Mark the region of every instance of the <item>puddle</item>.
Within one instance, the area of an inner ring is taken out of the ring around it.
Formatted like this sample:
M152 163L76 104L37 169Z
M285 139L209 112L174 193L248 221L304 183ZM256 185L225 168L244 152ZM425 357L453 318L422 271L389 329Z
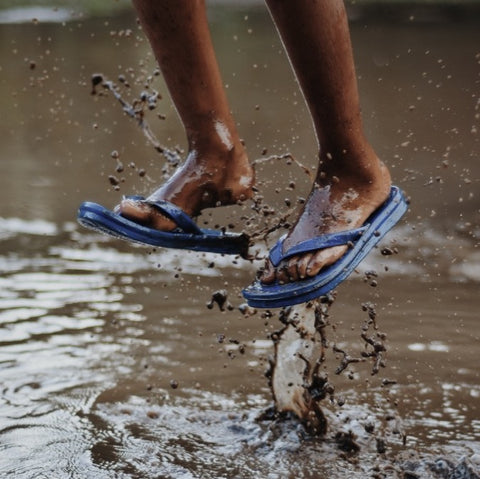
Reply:
M349 365L341 375L334 374L342 358L329 347L324 372L334 386L334 400L324 399L329 428L325 438L310 437L294 419L266 419L273 400L265 374L274 351L271 335L282 327L277 315L245 310L240 290L251 281L262 261L136 247L82 230L74 221L79 202L90 198L112 207L122 193L145 193L161 174L162 163L112 98L90 96L90 75L101 70L110 77L134 71L154 71L148 46L138 39L133 14L81 22L0 25L5 41L0 43L2 79L0 85L2 161L0 231L0 450L0 476L20 478L258 478L352 478L476 478L480 469L479 373L478 368L479 252L477 136L471 132L479 112L473 87L478 69L478 49L470 40L478 28L475 22L389 23L357 20L352 27L368 133L413 203L407 218L338 290L326 333L330 343L361 357L362 303L375 303L379 328L386 334L386 366L374 377L370 361ZM253 159L267 146L272 154L290 152L301 162L310 164L315 148L309 121L276 34L265 11L251 5L243 7L212 7L212 30L233 106ZM258 172L267 204L282 209L285 197L303 196L306 186L295 168L262 162ZM168 118L151 122L160 138L174 148L184 140L172 107L165 98L159 105ZM114 149L126 165L135 162L115 192L107 179L115 170ZM204 216L212 222L253 214L248 206ZM269 179L274 178L287 187L295 179L296 189L277 193ZM222 310L211 296L224 289L229 294ZM134 36L111 34L133 28ZM399 253L381 255L382 247ZM375 284L365 279L375 270ZM259 243L259 258L267 247Z

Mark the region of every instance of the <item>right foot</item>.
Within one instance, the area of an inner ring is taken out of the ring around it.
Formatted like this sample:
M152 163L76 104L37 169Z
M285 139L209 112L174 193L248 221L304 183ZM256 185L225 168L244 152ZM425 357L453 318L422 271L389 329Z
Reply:
M254 172L242 147L238 155L235 148L225 154L219 155L205 155L201 157L197 151L191 151L183 164L168 181L149 196L146 200L153 202L161 200L169 201L179 207L187 214L192 217L197 216L203 209L212 207L230 205L249 199L253 196ZM125 217L145 226L164 231L170 231L176 227L175 223L165 217L154 207L140 201L126 198L116 207L116 211Z
M324 179L317 179L299 217L287 235L283 245L284 251L306 240L325 234L354 229L362 226L365 221L386 199L390 191L390 175L387 168L374 156L371 160L375 174L367 180L363 178L358 174L349 175L344 172L334 176L334 180ZM276 267L268 260L266 267L260 277L260 281L265 284L271 284L277 280L281 284L306 279L317 275L322 269L338 260L346 251L348 247L343 245L331 247L308 253L297 255L283 261Z

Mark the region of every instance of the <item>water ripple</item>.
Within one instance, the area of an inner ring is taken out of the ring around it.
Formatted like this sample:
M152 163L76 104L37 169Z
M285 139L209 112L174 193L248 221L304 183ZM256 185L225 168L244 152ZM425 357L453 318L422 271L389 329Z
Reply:
M222 256L113 245L112 240L81 233L72 225L30 224L14 221L0 223L5 253L0 255L0 345L1 396L0 401L0 476L21 478L60 477L129 478L146 477L154 470L166 477L263 477L274 479L290 476L309 477L308 463L331 477L358 473L358 466L370 470L377 454L362 456L362 465L339 461L337 446L332 438L324 442L306 441L298 425L285 426L259 423L257 417L271 401L266 389L262 394L224 395L205 391L184 389L179 397L158 386L150 397L147 385L159 378L168 384L173 372L188 370L195 382L203 367L206 379L210 377L209 357L201 348L209 349L208 334L228 327L228 322L216 324L198 306L201 296L191 298L194 289L181 290L174 302L158 301L158 284L172 284L172 276L179 273L205 278L222 283L225 272L251 275L259 264ZM438 385L419 386L409 404L410 390L392 387L391 396L404 396L412 412L405 422L410 426L409 445L416 445L458 441L466 450L479 441L477 420L460 405L480 397L478 387L445 384L439 389ZM364 419L384 412L385 397L360 397L360 393L352 392L351 404L365 404L330 416L331 425L344 421L351 412ZM382 268L387 262L399 277L414 270L426 272L425 265L413 260L415 254L401 252L392 259L375 254L363 268ZM256 367L272 351L271 339L244 339L251 354L244 366ZM452 352L455 348L444 340L412 340L407 347L417 354ZM26 251L14 250L16 235L30 235L29 227L43 231ZM428 248L423 244L424 256L435 253L438 238L434 237ZM348 422L360 438L365 435L361 421L355 424ZM185 340L185 331L199 333L196 340ZM457 458L460 446L450 452ZM335 462L335 472L326 467ZM183 326L193 318L192 326Z

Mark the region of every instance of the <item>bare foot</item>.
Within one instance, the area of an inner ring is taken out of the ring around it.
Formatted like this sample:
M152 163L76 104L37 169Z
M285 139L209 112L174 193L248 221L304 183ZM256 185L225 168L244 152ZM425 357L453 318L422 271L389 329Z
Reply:
M225 153L205 154L201 156L197 151L191 151L183 164L168 181L148 197L146 201L153 201L166 200L178 206L187 214L192 217L197 215L205 208L235 204L253 196L254 172L243 149L239 147L240 153L233 149ZM115 209L123 216L140 224L160 230L167 231L174 229L176 225L170 220L165 217L155 208L145 203L131 199L124 199Z
M368 181L358 175L343 174L338 176L332 175L327 178L317 178L310 194L297 221L288 234L283 245L283 252L303 241L323 234L349 230L362 226L365 221L387 198L390 191L390 175L387 169L382 163L375 159L379 164L375 175L370 175ZM266 267L259 280L265 284L270 284L277 280L282 284L315 276L325 267L337 261L346 251L348 247L343 245L323 249L315 252L296 256L284 260L275 268L268 259Z

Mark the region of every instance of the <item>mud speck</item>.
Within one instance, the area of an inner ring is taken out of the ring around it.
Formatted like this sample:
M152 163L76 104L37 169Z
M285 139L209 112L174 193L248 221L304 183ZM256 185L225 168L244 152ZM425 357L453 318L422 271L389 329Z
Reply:
M339 431L335 436L335 441L339 449L345 452L354 454L360 451L360 447L355 440L355 435L351 431L347 432Z
M96 92L96 87L103 82L103 75L99 73L94 73L91 78L91 83L92 87L91 94L94 95L98 92Z
M379 454L384 454L386 451L386 445L385 441L381 438L376 438L376 449Z
M112 186L118 186L120 182L120 180L116 177L112 175L109 175L108 178L109 181Z
M213 293L211 299L207 304L207 309L213 309L214 305L217 304L219 308L223 313L226 309L230 311L234 309L230 302L229 302L227 298L228 294L226 290L222 289L223 290L218 290Z

